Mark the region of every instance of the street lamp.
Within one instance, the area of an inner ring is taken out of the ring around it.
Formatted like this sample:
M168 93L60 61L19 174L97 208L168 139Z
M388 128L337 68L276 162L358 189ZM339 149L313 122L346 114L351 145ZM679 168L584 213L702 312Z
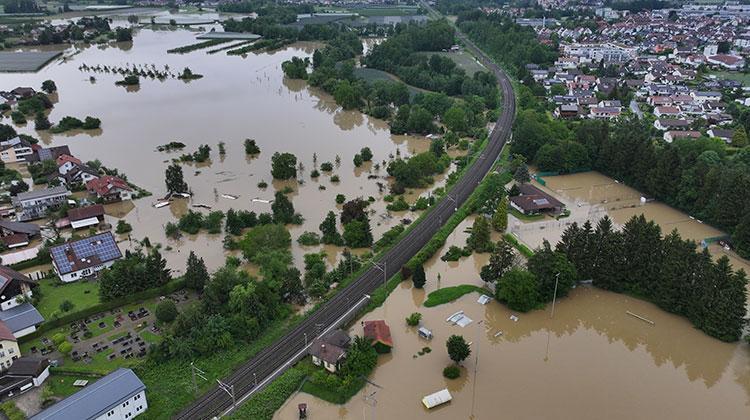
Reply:
M555 276L555 286L554 288L553 303L550 317L551 319L554 315L555 305L556 299L556 295L558 287L559 277L560 273L557 273Z

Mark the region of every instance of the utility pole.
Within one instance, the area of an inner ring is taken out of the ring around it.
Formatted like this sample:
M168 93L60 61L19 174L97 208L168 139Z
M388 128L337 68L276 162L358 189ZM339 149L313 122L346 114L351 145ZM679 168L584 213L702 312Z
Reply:
M382 264L382 268L380 265L381 263L375 262L372 260L368 260L372 265L383 273L383 275L384 287L387 283L387 262L383 260Z
M559 277L560 273L557 273L555 277L555 285L553 299L553 303L550 317L551 319L554 315L555 305L556 299L556 295L558 287Z
M232 406L236 408L236 400L234 390L234 385L229 385L217 379L217 381L219 388L227 393L232 399Z
M194 394L197 394L198 390L196 378L197 377L205 381L209 381L206 377L206 373L200 369L196 367L195 366L193 362L191 362L192 382L193 384Z

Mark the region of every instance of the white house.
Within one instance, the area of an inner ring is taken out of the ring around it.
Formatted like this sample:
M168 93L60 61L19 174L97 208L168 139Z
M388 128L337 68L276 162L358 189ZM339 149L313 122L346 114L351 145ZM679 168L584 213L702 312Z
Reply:
M13 163L26 161L26 157L34 153L30 144L18 136L5 141L0 142L0 160L4 163Z
M145 391L146 387L131 369L120 368L54 405L31 417L30 420L128 420L145 412L148 407Z
M111 232L106 232L75 241L71 241L59 246L51 247L50 252L54 270L63 282L70 282L95 275L100 271L111 266L114 262L123 256Z

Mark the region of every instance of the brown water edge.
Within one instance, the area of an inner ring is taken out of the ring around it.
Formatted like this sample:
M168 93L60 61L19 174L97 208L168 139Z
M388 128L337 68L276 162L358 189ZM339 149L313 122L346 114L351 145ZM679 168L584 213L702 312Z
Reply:
M270 211L270 205L250 201L254 198L272 199L276 189L291 186L296 190L291 196L296 209L305 219L303 226L291 226L295 264L301 268L303 253L326 250L332 264L340 250L330 247L301 247L294 242L304 230L318 231L318 225L330 209L336 211L335 196L342 193L348 198L375 196L371 220L375 239L405 218L415 220L419 215L411 211L388 216L376 182L387 184L385 167L376 172L371 163L355 169L351 158L363 147L371 147L376 162L427 150L430 141L424 137L390 135L386 122L369 117L359 112L342 110L329 95L308 86L303 80L285 80L279 64L295 55L310 56L319 43L298 43L282 50L265 53L251 53L243 57L197 51L187 54L166 54L166 50L196 42L194 33L185 30L163 31L139 29L129 45L82 46L79 53L63 63L53 63L35 74L0 74L1 86L40 86L45 79L53 79L58 87L58 102L49 115L52 123L67 115L82 117L89 115L102 119L101 133L73 132L54 135L48 132L34 132L32 123L20 128L20 132L39 136L46 145L68 144L73 154L85 161L99 159L105 166L115 168L128 175L130 181L154 193L150 198L107 206L108 222L115 224L121 217L133 226L132 239L146 238L172 249L163 251L170 267L180 272L191 249L203 257L211 270L220 267L229 253L222 249L223 235L186 235L178 240L166 239L163 230L165 224L176 219L197 203L206 203L216 210L243 209L259 212ZM166 65L176 72L188 67L205 77L188 83L173 79L161 81L143 80L137 93L114 85L121 75L79 72L78 67L83 63L94 65L124 66L128 63ZM201 164L183 164L185 178L195 195L191 200L176 200L168 207L157 209L151 206L164 192L164 171L170 160L182 154L195 151L201 143L212 146L211 161ZM275 151L294 153L305 168L301 176L305 184L271 182L270 159ZM315 181L308 176L313 167L313 154L317 154L317 165L341 157L341 165L330 174L324 173ZM257 158L246 157L242 143L246 137L256 139L262 151ZM155 146L174 140L187 144L185 151L158 153ZM446 183L446 175L441 175L430 189L410 191L406 197L409 202ZM227 155L219 157L217 143L226 142ZM125 235L119 239L125 249L135 246ZM240 195L238 200L222 199L221 194ZM262 179L271 185L262 190L256 186ZM338 174L342 182L333 184L329 177ZM90 74L98 79L92 84L89 80ZM368 175L376 175L379 179L368 179Z
M510 215L509 230L519 236L521 240L533 248L540 246L544 238L553 244L558 242L562 233L566 227L574 222L581 224L588 220L594 224L606 214L620 227L632 217L643 214L646 218L655 222L661 227L663 236L676 229L684 239L691 239L699 244L703 239L726 235L726 233L661 202L653 201L643 204L639 201L642 193L596 171L582 173L545 177L546 186L539 185L535 180L534 184L563 201L571 211L571 216L558 221L548 217L540 222L523 222ZM715 243L709 245L709 250L715 258L727 256L735 269L743 269L750 273L750 262L741 258L731 250L726 250Z
M438 259L447 249L447 244L426 265L428 283L424 290L413 289L410 282L404 282L391 294L383 306L364 316L362 320L383 319L390 325L395 347L390 355L380 356L378 366L369 379L383 389L368 386L342 406L331 404L304 393L293 395L275 415L275 420L297 419L297 403L308 403L309 419L401 419L424 418L437 419L556 418L597 419L667 419L700 418L745 419L750 413L750 350L747 344L727 344L709 337L693 327L684 319L665 312L647 302L585 286L573 290L570 296L557 301L554 318L550 319L550 308L520 315L518 323L508 319L513 312L494 301L485 306L477 304L478 293L469 294L452 303L430 308L421 307L426 295L437 288L437 273L442 276L440 287L462 284L482 285L477 272L486 261L486 255L474 255L455 263L444 263ZM449 380L442 377L442 369L450 363L444 342L450 334L460 334L472 343L472 354L464 364L461 379ZM421 397L447 387L453 396L451 404L429 411L421 405ZM415 328L406 326L404 319L415 310L423 314L422 325L432 330L435 337L430 343L417 337ZM465 328L449 325L444 320L459 309L475 321ZM466 220L452 235L447 243L461 245L465 239L463 229L470 224ZM655 322L654 326L627 315L624 311L631 311ZM364 396L374 392L377 406L364 402ZM426 345L433 352L413 358ZM349 333L362 334L361 325L355 324Z

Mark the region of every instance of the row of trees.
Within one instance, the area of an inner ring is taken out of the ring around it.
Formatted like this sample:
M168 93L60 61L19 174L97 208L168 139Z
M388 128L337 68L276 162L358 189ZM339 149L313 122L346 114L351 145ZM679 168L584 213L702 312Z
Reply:
M152 288L163 286L171 280L171 270L167 268L166 260L161 255L157 249L153 248L145 251L140 249L133 252L127 250L124 257L117 261L108 269L103 271L98 281L100 298L104 301L108 301Z

